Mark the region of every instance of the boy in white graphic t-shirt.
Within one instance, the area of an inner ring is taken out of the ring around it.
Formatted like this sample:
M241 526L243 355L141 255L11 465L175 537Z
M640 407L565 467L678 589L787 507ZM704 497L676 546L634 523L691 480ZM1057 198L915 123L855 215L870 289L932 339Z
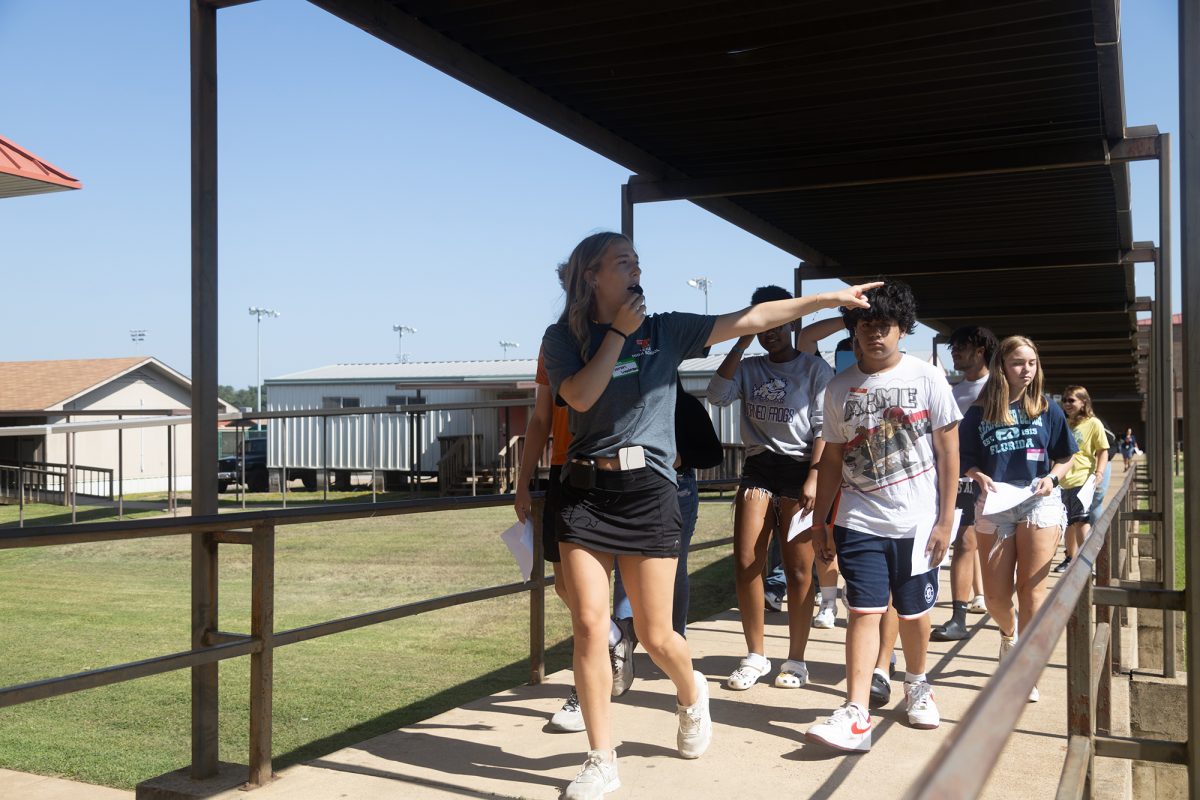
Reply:
M941 370L900 352L899 340L915 328L917 307L907 284L891 281L867 293L871 308L843 311L844 318L861 351L859 362L833 378L826 388L823 431L826 444L820 464L814 520L824 521L840 483L841 495L832 530L819 524L813 526L813 547L827 556L837 552L851 610L847 635L847 702L827 719L808 728L807 739L851 752L864 752L870 749L872 722L867 708L871 676L879 645L878 615L886 612L890 600L898 612L906 670L905 688L909 724L917 728L936 728L941 722L924 668L930 632L929 613L937 599L937 567L948 548L952 530L958 474L957 424L962 416ZM914 540L927 541L914 560Z

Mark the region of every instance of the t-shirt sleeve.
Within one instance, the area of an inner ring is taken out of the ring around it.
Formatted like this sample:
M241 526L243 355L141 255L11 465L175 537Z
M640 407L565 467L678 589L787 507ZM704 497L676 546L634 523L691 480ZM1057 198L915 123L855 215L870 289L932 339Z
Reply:
M535 377L535 383L544 386L550 386L550 381L545 366L544 349L539 349Z
M822 359L818 358L818 362L812 374L812 382L810 388L809 423L813 439L820 438L825 438L823 434L824 426L824 407L826 388L834 375L832 368Z
M670 343L671 349L679 361L686 359L703 357L707 349L707 340L715 323L716 317L678 312L670 312L663 315L661 330Z
M827 443L843 444L847 441L841 420L841 410L838 403L839 392L834 385L830 385L825 388L822 412L822 437Z
M960 471L964 476L971 468L981 468L983 458L981 437L979 431L979 427L982 417L982 407L972 406L967 409L959 430L959 443Z
M742 367L740 363L731 379L727 379L714 372L707 389L707 398L710 403L716 406L728 406L738 399Z
M584 363L577 344L565 325L555 324L546 329L543 339L542 346L545 368L549 378L549 384L559 405L567 405L558 394L563 381L583 369Z
M930 421L934 430L939 430L963 418L950 386L944 379L937 377L928 381L930 397L929 402Z
M1049 439L1047 450L1051 461L1059 461L1072 456L1079 450L1067 423L1065 416L1060 407L1051 402L1046 413L1049 417L1048 433Z
M1093 417L1088 422L1089 427L1087 443L1088 451L1096 457L1103 451L1107 451L1108 447L1108 441L1102 423L1097 419Z

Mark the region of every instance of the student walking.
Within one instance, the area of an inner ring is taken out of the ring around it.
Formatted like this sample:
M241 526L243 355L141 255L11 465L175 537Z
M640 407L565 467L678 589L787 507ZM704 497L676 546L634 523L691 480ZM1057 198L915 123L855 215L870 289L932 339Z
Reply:
M977 483L982 491L976 506L976 531L984 569L984 583L987 608L1001 631L1000 659L1004 659L1016 643L1018 631L1027 627L1044 600L1045 585L1061 530L1063 508L1059 486L1077 449L1061 408L1045 400L1043 373L1035 344L1024 336L1011 336L1002 341L993 360L988 381L978 401L968 409L961 429L961 465L965 474ZM1009 509L983 515L987 494L997 491L1000 483L1033 491L1032 496ZM1035 686L1028 700L1035 703L1040 696ZM1014 572L1018 612L1014 617Z
M815 501L817 472L810 467L820 459L823 443L821 436L824 389L834 372L824 360L793 347L791 322L758 334L758 343L767 351L765 356L741 357L755 337L745 336L738 340L709 382L708 399L715 406L728 406L741 399L741 436L747 451L735 504L734 537L735 587L747 653L725 683L730 690L746 690L771 672L771 661L765 656L763 574L771 538L780 543L787 585L789 633L789 652L773 683L778 688L801 688L809 679L804 655L810 631L814 557L809 530L787 540L789 524L801 512L811 512ZM791 294L777 285L757 288L751 299L752 306L771 301L791 300Z
M1128 471L1134 457L1138 452L1137 440L1131 428L1127 428L1125 433L1121 440L1120 448L1125 471Z
M1091 528L1090 516L1093 504L1091 500L1085 505L1080 501L1080 492L1090 478L1093 482L1093 492L1101 491L1108 460L1108 440L1102 423L1095 416L1090 395L1084 386L1070 385L1063 390L1061 403L1077 447L1070 469L1061 481L1061 491L1066 512L1067 526L1065 540L1066 558L1052 570L1056 573L1064 572L1081 547Z
M647 315L637 252L626 236L600 232L584 239L558 269L567 300L559 322L547 329L543 342L547 370L556 399L570 406L571 443L563 473L563 500L556 522L575 640L573 667L590 749L582 769L564 791L566 800L596 799L620 786L609 717L612 675L608 657L609 578L614 562L619 561L639 640L653 661L673 682L677 696L677 748L683 758L699 758L710 744L712 732L706 677L693 669L687 641L672 628L672 597L681 526L673 465L676 371L682 359L698 356L711 344L771 329L822 307L867 306L863 294L871 284L819 295L761 304L717 317L677 313Z
M872 674L880 646L880 617L892 602L897 612L906 670L905 689L908 723L917 728L937 728L940 718L925 670L930 624L928 615L937 598L937 568L949 545L958 473L957 423L961 416L942 371L899 350L901 338L916 328L916 304L908 285L891 281L868 293L869 309L847 309L842 313L861 354L857 364L834 377L826 389L823 434L826 444L818 470L818 495L815 508L814 547L831 558L830 532L823 523L839 485L843 486L832 531L850 609L847 637L847 701L828 718L807 729L808 740L851 752L866 752L871 746L872 722L868 708ZM913 557L916 537L928 541Z
M959 482L956 506L962 513L954 545L951 564L952 617L945 624L932 628L931 639L937 641L952 641L966 639L969 635L966 618L973 596L979 563L974 525L975 519L975 504L978 494L977 485L969 479L963 479ZM955 330L950 337L950 350L955 370L963 372L963 379L952 387L952 393L961 413L965 413L980 395L989 377L988 366L998 347L998 340L989 329L977 326L967 326ZM982 605L983 597L978 597L977 606Z

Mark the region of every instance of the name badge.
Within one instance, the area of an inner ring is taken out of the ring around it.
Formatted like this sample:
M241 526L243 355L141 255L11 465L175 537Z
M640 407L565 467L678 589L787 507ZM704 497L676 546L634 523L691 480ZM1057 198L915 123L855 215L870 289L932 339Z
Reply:
M617 378L628 375L635 374L639 371L637 363L633 358L627 358L618 361L613 369L612 378Z

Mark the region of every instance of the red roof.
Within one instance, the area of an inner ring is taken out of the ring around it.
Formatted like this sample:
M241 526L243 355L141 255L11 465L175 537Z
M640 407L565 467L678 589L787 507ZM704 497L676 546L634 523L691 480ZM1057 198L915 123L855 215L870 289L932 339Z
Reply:
M1152 321L1150 317L1146 317L1137 319L1138 327L1149 327ZM1182 324L1182 314L1172 314L1172 326L1178 326Z
M0 197L7 197L28 195L82 188L82 184L75 178L8 140L0 136Z

